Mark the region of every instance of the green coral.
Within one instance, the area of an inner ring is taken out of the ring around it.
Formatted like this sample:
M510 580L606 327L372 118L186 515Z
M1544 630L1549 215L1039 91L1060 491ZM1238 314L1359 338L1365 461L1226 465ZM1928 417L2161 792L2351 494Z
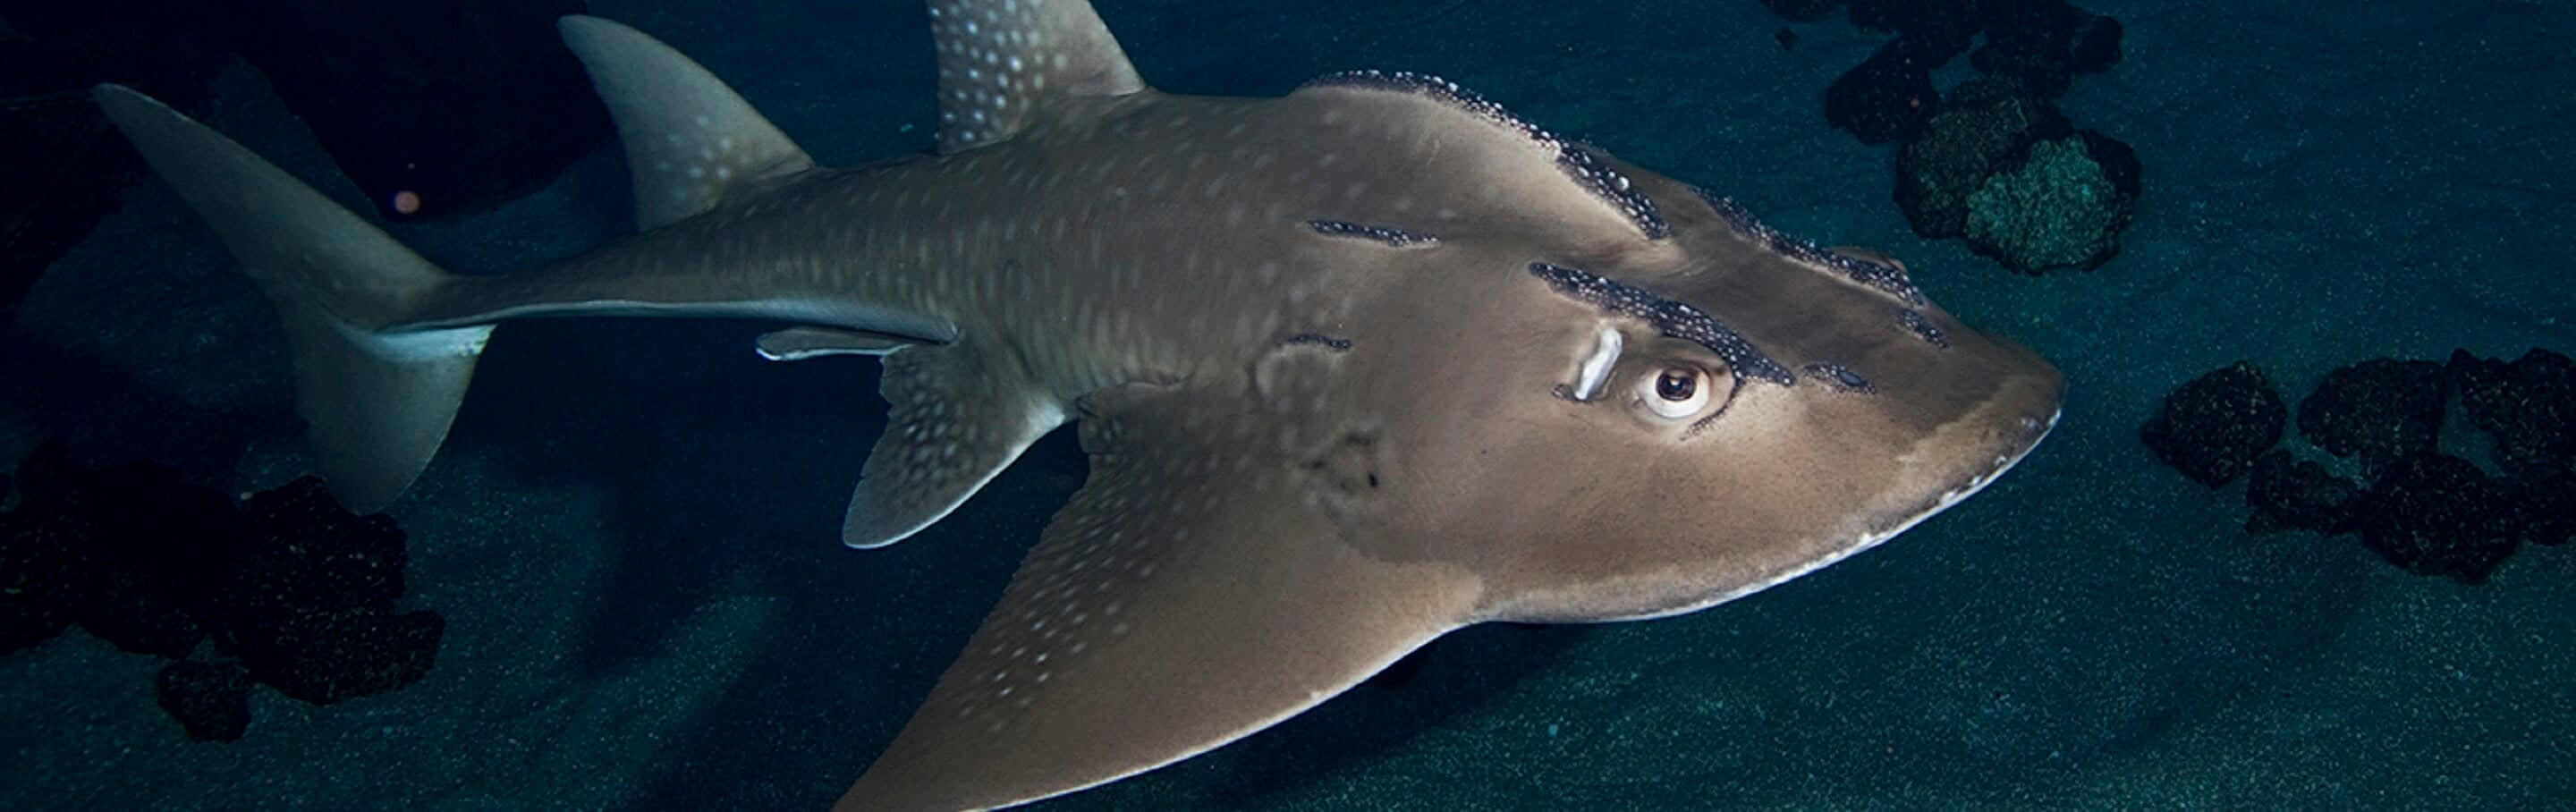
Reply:
M1967 237L1973 247L2017 271L2033 274L2052 267L2096 267L2118 251L2117 236L2130 219L2130 200L2118 190L2103 166L2092 158L2082 136L2035 143L2020 167L1994 175L1968 199Z

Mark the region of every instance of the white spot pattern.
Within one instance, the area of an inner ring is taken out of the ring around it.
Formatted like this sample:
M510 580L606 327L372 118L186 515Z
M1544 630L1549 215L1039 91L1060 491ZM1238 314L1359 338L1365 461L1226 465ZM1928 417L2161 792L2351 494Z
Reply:
M1049 94L1124 95L1144 86L1088 3L1047 0L934 0L929 7L939 58L940 151L951 154L1013 136L1028 122L1039 102Z

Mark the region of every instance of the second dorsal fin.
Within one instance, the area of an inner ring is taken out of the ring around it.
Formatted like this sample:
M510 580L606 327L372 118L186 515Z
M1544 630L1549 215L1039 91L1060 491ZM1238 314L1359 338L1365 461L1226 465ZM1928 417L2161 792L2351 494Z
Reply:
M1121 96L1144 90L1146 86L1087 0L932 0L929 6L938 53L940 124L937 148L947 155L1012 137L1029 124L1033 112L1055 98L1074 96Z

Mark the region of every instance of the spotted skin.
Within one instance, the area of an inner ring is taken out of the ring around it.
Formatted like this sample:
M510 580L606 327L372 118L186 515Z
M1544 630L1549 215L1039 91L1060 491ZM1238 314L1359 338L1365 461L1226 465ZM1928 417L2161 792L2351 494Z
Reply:
M837 803L840 810L938 810L1016 805L1116 780L1222 746L1329 699L1442 633L1478 622L1622 621L1691 612L1760 590L1875 546L1993 482L2053 428L2064 382L2038 355L1959 323L1905 280L1903 267L1784 237L1730 202L1553 134L1452 83L1408 73L1335 74L1276 99L1178 97L1146 88L1088 4L1077 0L933 0L942 103L938 153L847 169L821 168L701 67L648 37L605 20L567 18L564 35L608 98L636 169L639 235L521 274L451 276L212 131L121 87L97 92L107 111L279 302L297 358L299 410L316 426L317 464L342 497L381 507L417 476L443 436L493 322L530 316L743 316L782 323L757 346L770 359L879 355L890 417L849 504L842 541L858 548L895 543L949 513L1047 431L1077 421L1092 468L918 712ZM1665 386L1720 377L1733 387Z

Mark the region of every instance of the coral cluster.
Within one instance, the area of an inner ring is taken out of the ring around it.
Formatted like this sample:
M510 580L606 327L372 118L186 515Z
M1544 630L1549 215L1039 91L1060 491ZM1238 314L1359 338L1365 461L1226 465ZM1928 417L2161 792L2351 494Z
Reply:
M1844 6L1853 24L1897 35L1825 91L1826 120L1868 144L1900 142L1895 196L1917 233L1930 238L1963 237L1979 252L2016 271L2036 274L2053 268L2095 268L2115 255L2140 191L2141 166L2132 149L2106 134L2074 127L2050 102L2068 90L2076 74L2106 71L2120 60L2121 23L2059 0L1763 0L1774 13L1795 23L1818 20ZM1964 52L1981 75L1943 94L1931 74Z

